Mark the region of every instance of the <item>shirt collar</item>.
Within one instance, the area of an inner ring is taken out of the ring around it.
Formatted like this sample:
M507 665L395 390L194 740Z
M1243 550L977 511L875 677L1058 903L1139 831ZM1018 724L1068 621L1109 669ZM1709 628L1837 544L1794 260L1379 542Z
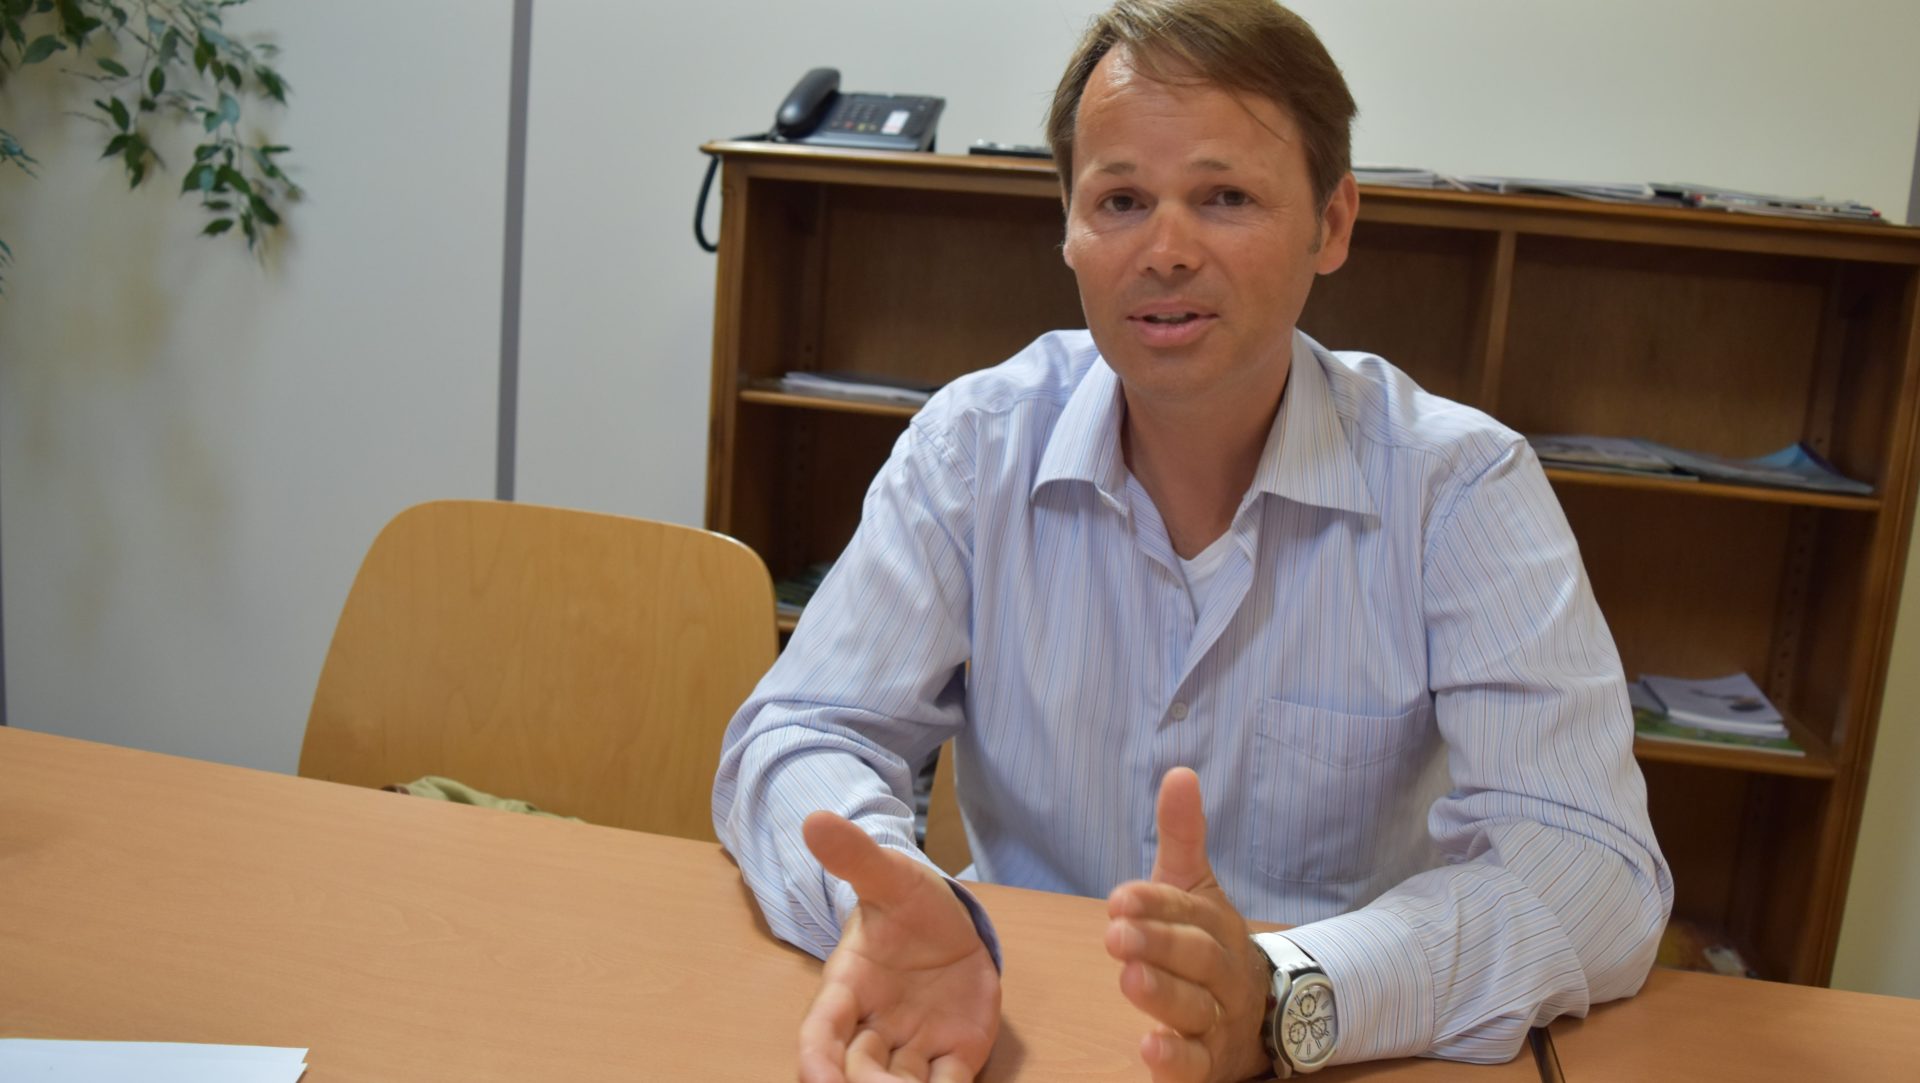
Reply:
M1377 517L1377 507L1347 440L1326 374L1320 348L1306 334L1295 331L1288 384L1258 465L1251 493L1265 492L1303 503ZM1029 496L1033 497L1050 481L1077 480L1093 484L1105 502L1117 509L1125 509L1126 470L1120 448L1120 424L1125 404L1119 379L1103 358L1096 358L1065 406L1051 434Z

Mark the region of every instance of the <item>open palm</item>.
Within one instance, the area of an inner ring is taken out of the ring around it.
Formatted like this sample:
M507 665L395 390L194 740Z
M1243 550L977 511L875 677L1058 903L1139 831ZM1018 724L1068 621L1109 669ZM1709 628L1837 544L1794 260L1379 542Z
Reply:
M1001 978L968 912L943 877L922 862L882 847L853 823L829 813L815 813L803 827L808 846L829 872L850 883L861 900L823 970L822 987L800 1028L800 1079L805 1083L865 1083L870 1080L908 1080L947 1083L970 1080L983 1068L999 1030Z

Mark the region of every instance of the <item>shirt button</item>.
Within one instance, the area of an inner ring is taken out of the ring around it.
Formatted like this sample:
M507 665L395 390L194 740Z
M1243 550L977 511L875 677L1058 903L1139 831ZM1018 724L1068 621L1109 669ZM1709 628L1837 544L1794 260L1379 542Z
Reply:
M1189 714L1189 707L1185 702L1179 701L1175 701L1171 706L1169 713L1171 718L1176 722L1185 720Z

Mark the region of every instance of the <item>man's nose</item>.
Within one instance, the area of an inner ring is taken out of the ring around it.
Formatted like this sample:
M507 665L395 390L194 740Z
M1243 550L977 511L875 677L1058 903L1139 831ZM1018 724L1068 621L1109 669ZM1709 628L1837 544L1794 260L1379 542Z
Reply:
M1154 209L1147 223L1148 232L1142 262L1144 272L1164 277L1197 270L1202 260L1195 220L1185 207L1162 205Z

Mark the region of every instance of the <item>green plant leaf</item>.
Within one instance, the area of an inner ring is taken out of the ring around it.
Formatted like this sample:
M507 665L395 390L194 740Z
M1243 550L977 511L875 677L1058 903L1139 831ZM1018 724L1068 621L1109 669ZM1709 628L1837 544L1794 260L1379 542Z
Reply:
M215 49L203 34L198 39L192 57L194 66L197 72L204 74L207 67L215 59Z
M232 205L230 201L224 200L208 200L203 203L203 207L210 210L217 210L222 211L229 210Z
M148 86L149 94L155 97L159 96L165 88L165 67L157 66L152 69L148 79Z
M169 27L160 38L159 62L163 64L170 64L176 59L180 45L182 41L182 36L177 29Z
M216 181L221 185L229 187L249 196L253 195L253 189L247 180L236 170L223 164L216 171Z
M228 216L212 220L201 232L206 236L217 236L230 230L234 224L234 220Z
M212 133L221 125L221 115L215 110L207 109L201 111L203 115L203 127L207 133Z
M184 194L198 189L205 190L211 188L214 178L214 172L211 166L204 164L200 164L189 169L183 179L180 191Z
M240 102L230 94L222 93L219 103L219 115L224 123L235 124L239 121L241 113Z
M25 48L22 58L22 64L34 64L42 61L56 52L65 50L68 46L53 35L41 35Z
M125 104L117 97L108 100L106 107L120 130L124 132L130 130L131 116Z
M235 65L231 63L227 63L222 65L225 74L227 78L233 85L237 89L241 88L243 81L241 70Z
M216 144L203 144L195 147L194 157L197 162L202 162L211 157L219 151L219 146Z
M115 60L108 58L99 58L96 62L101 69L115 76L124 78L130 74L127 68Z
M106 145L101 157L103 158L112 157L119 154L123 151L130 140L130 136L126 134L120 134L112 138Z
M286 93L289 88L282 77L272 69L264 66L260 66L255 68L255 76L268 96L277 102L284 104Z
M249 195L248 204L256 218L267 226L271 227L278 226L281 221L280 217L266 201L257 195Z

